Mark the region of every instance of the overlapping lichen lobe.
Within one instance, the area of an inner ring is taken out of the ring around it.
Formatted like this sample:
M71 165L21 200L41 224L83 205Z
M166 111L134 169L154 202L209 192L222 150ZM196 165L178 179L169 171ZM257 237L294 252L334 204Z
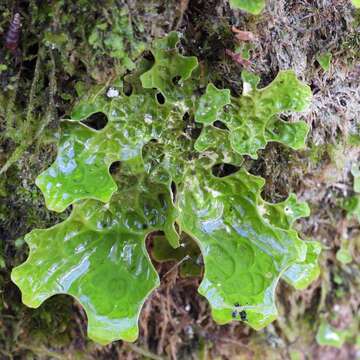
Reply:
M12 52L14 52L17 50L19 43L21 27L21 21L20 14L16 13L13 18L6 33L5 38L5 45L4 43L5 48L6 48Z

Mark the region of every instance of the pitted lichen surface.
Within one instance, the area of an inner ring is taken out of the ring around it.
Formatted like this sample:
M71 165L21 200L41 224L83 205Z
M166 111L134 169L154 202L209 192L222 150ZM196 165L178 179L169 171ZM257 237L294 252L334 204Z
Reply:
M302 288L316 276L317 247L299 238L292 225L297 218L309 215L309 208L292 194L284 203L269 204L259 196L265 180L250 174L242 168L234 174L220 178L212 174L213 165L230 164L241 166L245 153L256 159L258 150L264 148L269 141L277 141L296 149L303 147L308 129L304 122L290 123L277 119L276 115L285 111L301 111L309 104L311 93L309 88L298 80L292 71L281 71L274 81L264 89L257 89L258 79L253 75L244 73L244 95L238 98L231 97L229 90L217 88L209 83L203 96L198 96L197 58L180 55L177 46L179 35L171 32L166 38L155 41L152 50L155 63L141 62L133 73L115 82L111 89L98 87L82 89L79 101L74 107L71 118L63 121L58 155L53 165L38 177L37 184L43 192L48 209L62 211L72 204L74 208L66 221L46 230L34 230L25 237L31 251L28 260L13 271L12 280L21 288L24 304L35 307L54 294L67 293L77 298L87 312L89 323L89 337L103 344L118 339L133 341L138 335L137 321L141 307L147 296L158 284L158 278L150 262L144 243L146 236L153 231L161 231L175 252L183 238L190 236L200 248L205 264L204 275L199 291L211 303L213 318L221 324L234 320L243 320L257 330L276 318L274 291L282 274L289 283ZM108 123L100 131L89 128L84 120L95 113L104 113ZM108 168L116 161L120 161L120 169L112 176ZM132 94L124 93L121 81L130 82ZM225 128L216 127L216 120L225 123Z
M107 99L104 93L95 93L85 105L82 100L75 108L72 115L72 120L63 123L63 134L60 142L58 155L54 164L37 178L37 184L44 194L48 208L55 211L62 211L76 200L90 198L108 202L117 187L109 172L110 165L116 161L123 161L133 168L135 173L137 167L143 168L142 159L142 148L145 143L160 136L164 124L169 115L168 107L158 106L154 97L145 95L120 96L115 98ZM108 122L107 126L101 130L94 130L78 122L97 112L101 112L107 116Z
M152 68L141 76L142 87L151 89L154 88L158 89L166 98L173 99L176 92L177 82L180 85L191 76L192 71L196 68L198 63L196 57L186 57L179 54L176 48L179 39L177 33L172 32L165 38L155 41L153 49L153 55L155 59L155 62Z
M307 247L306 257L305 261L296 263L287 268L283 275L283 279L295 288L298 289L304 289L310 285L320 274L320 267L318 263L318 259L321 251L321 244L315 241L309 241L305 243Z
M242 97L230 99L226 90L218 90L210 84L200 100L195 120L208 125L218 120L223 122L229 129L228 136L234 150L240 154L257 158L257 151L264 148L267 142L272 141L282 142L295 149L303 148L309 126L304 122L287 123L274 117L279 113L289 111L301 111L306 108L311 97L311 89L300 82L292 71L281 71L270 85L260 90L256 87L257 82L256 78L252 77L253 83L247 82L249 77L243 76L245 92ZM203 108L207 106L207 112Z
M42 230L35 229L24 238L30 247L30 255L26 262L12 271L12 279L22 290L22 300L28 306L37 307L46 299L57 293L67 293L75 297L82 305L86 311L89 323L89 336L100 343L104 343L121 338L133 342L138 334L137 323L140 309L147 296L158 284L159 280L146 251L144 242L147 234L155 229L165 231L173 209L166 188L140 180L128 179L122 185L122 191L117 192L109 203L105 204L98 201L89 200L76 204L70 216L67 220L48 229Z
M216 178L206 172L198 171L193 175L189 174L184 182L183 188L178 197L179 220L184 231L190 234L198 243L204 258L205 272L199 291L203 295L208 299L212 307L212 313L215 320L220 323L226 323L234 319L234 309L247 311L247 320L250 326L259 329L276 318L276 310L273 295L277 282L282 272L295 262L304 260L306 255L306 246L298 237L295 231L279 228L262 216L267 210L259 195L264 182L262 178L252 176L242 169L233 175L222 178Z

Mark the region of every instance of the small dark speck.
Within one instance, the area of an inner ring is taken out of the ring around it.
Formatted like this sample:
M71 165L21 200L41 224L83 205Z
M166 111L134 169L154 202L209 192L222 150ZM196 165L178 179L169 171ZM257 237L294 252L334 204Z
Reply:
M239 313L239 314L242 321L248 321L246 311L244 311L244 310Z

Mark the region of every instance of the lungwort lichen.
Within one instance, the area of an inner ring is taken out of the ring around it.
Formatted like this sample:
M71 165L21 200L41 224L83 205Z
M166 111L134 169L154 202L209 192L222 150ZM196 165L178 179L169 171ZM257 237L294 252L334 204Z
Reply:
M204 274L199 291L210 302L214 319L222 325L235 319L245 321L250 326L258 330L275 319L277 314L274 299L275 289L280 277L297 288L305 288L318 274L317 259L320 247L315 243L302 241L291 225L297 218L309 215L309 208L292 194L283 203L271 204L260 198L264 179L250 174L241 166L244 154L256 159L259 149L264 149L268 141L277 141L296 149L304 146L308 126L303 122L288 123L281 120L276 116L283 111L301 111L307 107L311 98L310 88L300 82L292 71L281 71L272 83L263 89L257 89L258 77L244 72L244 94L239 98L231 96L230 91L208 84L205 93L199 97L199 75L197 58L180 55L177 46L179 34L174 32L152 44L154 62L140 61L133 73L107 87L78 88L80 98L69 119L63 119L61 137L55 162L37 178L36 182L43 193L48 209L60 212L73 205L72 213L67 220L48 229L35 229L24 237L31 251L26 262L13 270L12 278L22 291L23 302L30 307L37 307L52 295L61 293L70 294L80 302L88 315L88 333L91 338L103 345L117 339L133 341L138 337L138 319L141 308L148 295L159 285L159 279L145 248L145 238L154 231L160 231L173 248L178 248L185 232L198 244L204 260ZM228 176L217 177L212 174L213 166L226 163L239 166L240 170ZM106 126L96 131L85 124L85 120L95 113L103 113L107 119ZM120 161L120 167L114 176L109 173L110 165ZM223 128L215 127L216 120L224 123Z

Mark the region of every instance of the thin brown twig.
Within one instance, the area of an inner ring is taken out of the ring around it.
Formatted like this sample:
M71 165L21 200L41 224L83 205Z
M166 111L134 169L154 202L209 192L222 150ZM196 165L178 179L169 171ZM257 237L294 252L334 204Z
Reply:
M187 254L185 257L178 262L167 271L162 277L163 280L166 277L182 264L182 263L190 258L189 254L188 256Z

